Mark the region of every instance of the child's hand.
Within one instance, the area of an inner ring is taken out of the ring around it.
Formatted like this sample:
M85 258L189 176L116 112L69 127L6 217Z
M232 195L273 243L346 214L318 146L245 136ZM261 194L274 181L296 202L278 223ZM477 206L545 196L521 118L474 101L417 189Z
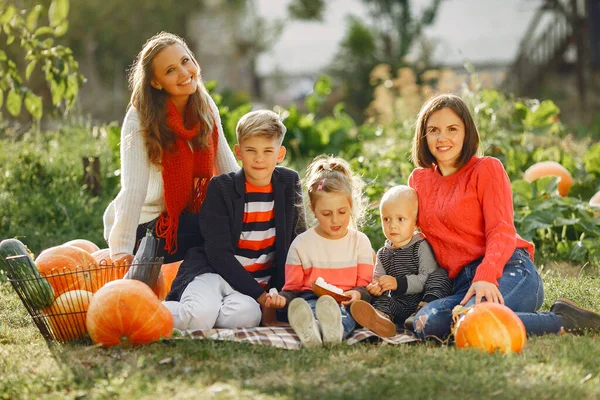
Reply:
M367 291L373 296L381 296L383 292L383 291L378 283L378 281L373 281L366 286Z
M396 290L397 288L397 281L394 277L387 275L381 276L378 281L380 289L381 287L382 292L385 292L391 290Z
M285 307L286 303L286 298L276 293L268 295L267 294L267 298L265 302L265 307L276 308L281 308Z
M346 306L361 298L361 293L355 290L350 290L345 292L344 293L345 296L351 297L349 300L345 301L344 300L341 304Z

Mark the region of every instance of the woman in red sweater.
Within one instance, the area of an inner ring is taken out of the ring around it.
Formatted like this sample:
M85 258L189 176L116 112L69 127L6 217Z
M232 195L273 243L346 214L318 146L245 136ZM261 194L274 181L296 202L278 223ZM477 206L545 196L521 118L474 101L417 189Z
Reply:
M543 283L533 263L534 246L516 233L513 218L514 214L510 181L500 161L496 158L476 156L479 146L479 134L469 109L460 97L450 94L440 94L426 102L419 114L413 140L412 157L416 166L407 183L417 191L419 198L418 224L434 251L437 261L455 279L452 295L429 303L418 312L415 318L415 332L422 340L428 337L445 338L450 331L452 309L459 304L469 306L484 300L504 304L516 312L523 322L529 334L559 333L563 330L600 329L600 315L581 308L568 299L558 299L549 312L536 313L543 302Z

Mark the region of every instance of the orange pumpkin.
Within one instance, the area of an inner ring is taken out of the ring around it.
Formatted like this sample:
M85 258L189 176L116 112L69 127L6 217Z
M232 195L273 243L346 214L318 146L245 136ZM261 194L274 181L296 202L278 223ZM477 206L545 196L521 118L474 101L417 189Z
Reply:
M168 290L166 286L166 281L164 275L162 271L160 271L157 280L156 284L153 290L153 291L158 298L159 300L164 301L168 293Z
M545 161L534 164L527 169L523 175L523 179L528 182L532 182L539 178L547 176L554 176L558 177L558 183L557 188L559 195L563 197L567 196L570 189L573 184L573 179L571 173L559 163L552 161Z
M141 281L125 279L120 279L108 283L94 294L88 310L86 326L93 343L108 347L118 345L124 346L145 344L157 341L163 338L170 338L173 327L173 317L149 287Z
M172 284L177 274L182 261L181 261L171 263L162 265L161 270L163 277L165 281L165 287L167 294L171 290Z
M106 248L107 249L101 249L93 253L92 252L92 256L100 268L104 278L104 281L107 282L117 279L122 279L127 272L130 267L114 267L113 262L110 256L110 249Z
M113 263L111 258L110 255L110 251L109 247L104 249L100 249L92 253L91 254L94 259L99 266L102 265L110 265Z
M83 338L87 334L86 327L86 315L92 296L92 292L81 290L72 290L64 293L57 298L52 305L43 311L48 317L52 332L57 340L65 342L75 339Z
M84 239L74 239L63 244L81 248L82 249L90 253L91 254L101 249L94 243L88 240Z
M153 290L154 292L161 301L165 299L168 293L170 292L173 281L177 274L180 265L182 261L174 262L173 263L165 264L161 265L161 270L158 277L157 282Z
M452 311L456 321L453 331L457 348L463 348L473 347L492 353L499 350L501 353L518 352L524 347L526 340L526 331L522 322L512 310L505 306L497 303L483 302L472 307L464 308L459 306Z
M98 273L98 268L96 263L90 253L77 247L63 245L50 248L43 251L36 259L35 263L39 271L48 281L53 288L56 298L67 291L76 290L86 290L93 293L99 289L104 283L102 275Z

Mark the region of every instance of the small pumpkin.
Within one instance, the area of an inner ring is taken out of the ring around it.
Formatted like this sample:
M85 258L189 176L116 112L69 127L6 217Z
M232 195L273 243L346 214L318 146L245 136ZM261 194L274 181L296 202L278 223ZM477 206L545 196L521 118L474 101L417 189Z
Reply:
M107 282L117 279L122 279L127 272L130 266L115 267L112 260L110 256L110 249L106 248L107 249L101 249L91 254L98 265L102 273L105 278L104 281Z
M52 332L57 340L65 342L85 337L87 333L86 328L86 314L93 295L91 292L82 290L73 290L64 293L55 299L54 303L50 307L43 310L48 317Z
M165 286L166 295L171 290L172 284L177 274L182 261L179 261L171 263L161 265L161 271L163 275Z
M557 188L559 195L563 197L567 196L570 189L573 184L573 179L571 173L559 163L552 161L543 161L532 165L524 172L523 179L528 182L532 182L539 178L547 176L554 176L558 177L558 181Z
M74 246L60 245L45 250L36 258L35 263L40 274L46 278L54 290L55 296L59 296L63 293L73 290L86 290L92 292L96 292L105 283L104 278L98 271L98 267L91 254L86 251Z
M101 249L94 243L86 239L74 239L63 244L66 245L71 246L78 247L90 253L91 254Z
M168 290L166 286L166 281L164 275L162 271L160 271L157 280L155 287L154 285L153 291L159 300L164 301L168 292Z
M468 308L457 306L453 311L454 322L453 332L457 348L477 348L492 353L496 351L503 353L520 352L526 343L526 331L521 319L509 308L499 303L483 302Z
M170 338L173 327L173 316L152 291L149 286L138 280L119 279L108 283L94 294L88 310L86 325L92 341L105 347L120 345L125 346L145 344L154 342L164 338Z

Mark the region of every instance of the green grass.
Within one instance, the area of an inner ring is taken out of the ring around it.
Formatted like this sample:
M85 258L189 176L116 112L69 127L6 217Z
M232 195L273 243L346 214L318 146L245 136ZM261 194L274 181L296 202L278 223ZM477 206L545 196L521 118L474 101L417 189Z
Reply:
M375 399L381 398L508 399L600 399L600 334L587 334L583 336L559 335L530 338L521 354L505 356L430 344L414 344L395 346L378 344L342 345L329 349L291 351L246 344L180 339L129 349L116 348L106 349L78 344L47 346L9 284L2 283L0 291L0 398L27 398L154 399L159 398L200 399ZM568 296L586 307L600 311L600 287L596 273L570 277L547 271L544 275L546 294L545 311L558 296Z

